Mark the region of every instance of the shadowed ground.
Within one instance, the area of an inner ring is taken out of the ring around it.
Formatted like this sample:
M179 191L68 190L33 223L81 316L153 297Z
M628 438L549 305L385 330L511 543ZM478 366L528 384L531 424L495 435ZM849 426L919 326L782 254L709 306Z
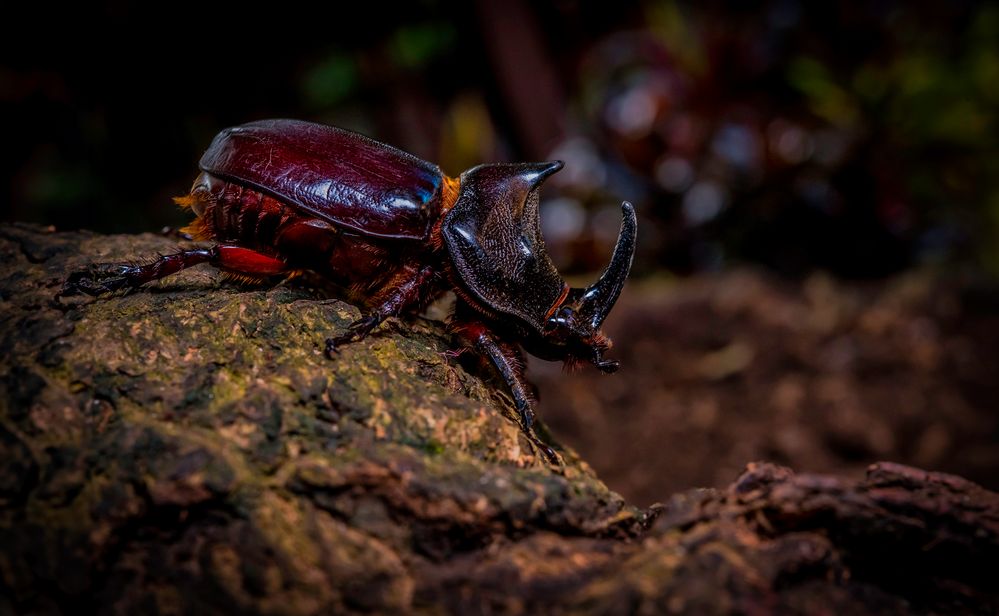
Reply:
M999 497L961 479L890 464L874 465L863 480L796 474L775 465L753 464L728 489L683 491L644 511L624 503L570 450L563 468L548 467L535 457L513 421L509 400L471 366L455 365L441 354L452 344L440 323L422 320L392 321L330 362L322 356L322 341L358 316L357 310L298 281L256 291L220 282L209 268L196 268L135 294L99 299L52 300L66 272L91 262L133 259L176 249L176 241L150 235L106 237L83 233L51 233L32 226L0 227L0 387L0 613L208 613L309 614L351 611L438 613L817 613L956 613L999 609L993 573L999 566Z
M694 486L725 487L749 460L765 459L805 471L859 476L872 461L889 460L964 476L992 490L999 489L999 294L996 284L956 272L914 272L877 282L842 282L817 273L799 282L777 279L757 271L739 270L678 280L635 281L627 286L607 325L616 344L610 355L621 360L620 372L605 378L588 369L566 374L558 364L532 361L533 379L541 390L540 413L553 431L579 451L608 484L637 505L647 505L672 492Z

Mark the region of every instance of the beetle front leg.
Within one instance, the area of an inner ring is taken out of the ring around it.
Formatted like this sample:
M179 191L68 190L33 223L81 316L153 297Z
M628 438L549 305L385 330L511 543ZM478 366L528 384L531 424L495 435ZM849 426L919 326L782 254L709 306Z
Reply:
M433 296L435 270L429 266L421 268L406 266L390 279L373 298L376 308L360 319L350 324L344 334L326 340L325 349L326 355L332 359L340 346L363 339L386 318L397 315L407 309L422 304Z
M549 446L541 441L534 428L535 415L529 390L529 386L523 373L524 360L522 352L516 346L502 341L492 335L484 324L472 321L459 323L456 328L460 335L478 352L489 359L501 375L508 386L520 419L520 427L527 439L539 450L549 463L558 465L562 463L557 453Z

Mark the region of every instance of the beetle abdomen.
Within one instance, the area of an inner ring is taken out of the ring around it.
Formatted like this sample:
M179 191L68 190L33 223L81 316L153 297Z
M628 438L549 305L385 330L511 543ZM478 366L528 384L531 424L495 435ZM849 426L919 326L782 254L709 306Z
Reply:
M371 237L426 240L440 213L444 177L439 167L400 150L346 130L297 120L266 120L226 129L218 134L200 161L201 170L218 177L259 190L298 208L305 214Z
M254 189L230 182L202 173L195 181L189 198L185 201L199 218L192 226L194 233L200 239L213 239L221 243L233 243L267 253L273 253L279 229L298 217L294 209L278 200Z
M252 188L202 173L196 180L189 196L178 200L183 205L191 207L199 218L188 228L198 239L213 240L225 244L233 244L285 260L291 267L315 270L342 287L377 287L382 280L393 275L395 268L389 252L378 239L349 233L321 219L303 214L299 209Z

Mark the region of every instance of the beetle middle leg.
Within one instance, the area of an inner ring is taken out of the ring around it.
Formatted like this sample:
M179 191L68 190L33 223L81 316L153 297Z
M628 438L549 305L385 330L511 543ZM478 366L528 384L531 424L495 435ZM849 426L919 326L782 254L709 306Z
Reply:
M405 266L389 280L373 298L376 307L360 319L350 324L344 334L326 340L325 350L328 357L333 358L339 346L361 340L388 317L397 315L403 311L432 299L435 287L433 281L436 272L430 265L419 268L412 266Z
M147 264L113 263L97 263L69 275L59 296L83 294L95 296L124 289L134 289L146 283L169 276L189 267L203 263L209 263L225 270L252 275L267 276L286 272L289 268L284 261L249 249L232 245L217 245L210 248L193 249L163 256Z

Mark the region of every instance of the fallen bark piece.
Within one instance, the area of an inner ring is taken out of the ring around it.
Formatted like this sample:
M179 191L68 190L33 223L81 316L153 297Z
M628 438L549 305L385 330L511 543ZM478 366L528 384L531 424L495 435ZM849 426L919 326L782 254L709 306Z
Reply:
M690 490L645 510L630 506L603 484L573 451L562 449L565 465L554 468L535 455L517 427L510 402L486 373L447 360L451 341L440 323L420 319L390 322L330 362L322 354L322 341L357 317L357 311L298 280L255 290L224 283L209 269L193 269L135 293L96 299L53 300L65 273L94 261L130 260L176 249L175 242L158 236L104 236L17 225L0 227L0 614L127 613L319 614L353 612L406 613L959 613L999 611L999 496L959 478L885 463L873 466L864 481L804 474L768 464L754 464L726 490Z

